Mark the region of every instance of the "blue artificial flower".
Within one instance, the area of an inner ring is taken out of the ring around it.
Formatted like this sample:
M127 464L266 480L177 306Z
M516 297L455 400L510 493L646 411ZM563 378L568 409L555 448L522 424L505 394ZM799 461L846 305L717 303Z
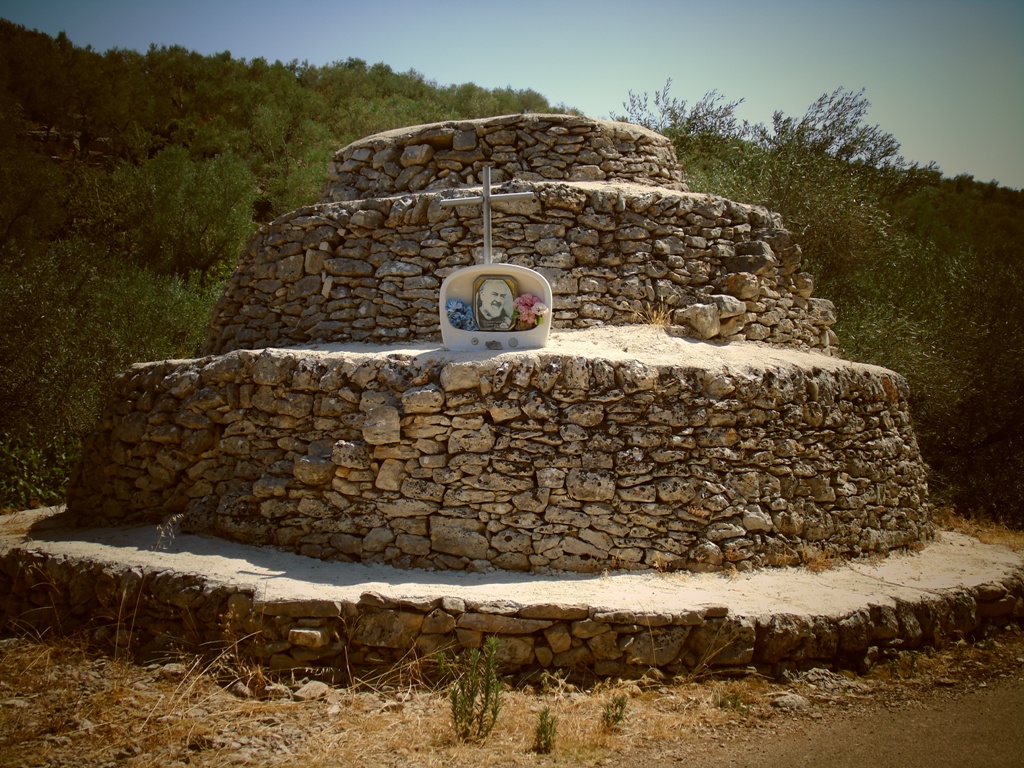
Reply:
M467 331L474 331L478 330L475 320L469 307L463 302L457 299L451 299L446 302L445 310L449 323L455 328Z

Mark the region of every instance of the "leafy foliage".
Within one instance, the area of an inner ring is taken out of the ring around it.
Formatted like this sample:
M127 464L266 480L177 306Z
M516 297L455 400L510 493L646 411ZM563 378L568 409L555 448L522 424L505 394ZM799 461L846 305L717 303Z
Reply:
M610 732L617 728L624 720L628 707L628 697L624 694L617 694L605 703L602 709L601 721L602 729L607 732Z
M453 727L459 741L479 743L487 738L495 726L502 704L502 682L498 674L497 654L499 641L494 636L484 640L483 649L473 648L454 661L441 656L441 668L454 679L449 688L449 698Z
M53 441L40 448L32 432L21 435L0 434L0 496L6 504L20 508L26 508L56 504L62 501L68 480L68 469L76 456L77 444L68 445Z
M535 729L535 737L533 750L539 754L549 754L554 750L557 733L557 718L551 715L550 707L545 707L539 712L537 725Z
M486 90L471 84L439 88L416 72L396 73L389 66L351 59L326 66L233 59L228 52L206 57L178 46L150 48L147 52L78 48L63 34L55 38L0 20L0 324L0 506L53 501L61 496L80 436L92 428L113 376L134 361L195 355L213 301L250 232L260 223L316 200L332 151L369 133L414 123L532 110L552 111L543 97L532 91Z

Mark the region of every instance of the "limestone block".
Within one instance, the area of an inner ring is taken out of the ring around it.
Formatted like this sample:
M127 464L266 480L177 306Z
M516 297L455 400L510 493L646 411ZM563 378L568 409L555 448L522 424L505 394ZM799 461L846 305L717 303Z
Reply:
M558 468L546 468L542 469L538 469L536 473L538 487L556 490L565 487L566 471Z
M719 547L711 541L702 541L691 547L687 554L688 559L692 565L691 568L695 570L704 570L709 567L714 568L721 566L724 556Z
M744 302L756 299L760 291L760 281L757 275L750 272L735 272L724 277L720 284L720 288L726 293Z
M569 632L569 628L562 622L544 630L544 636L553 652L557 653L561 653L572 647L572 636Z
M736 249L736 256L728 260L722 265L731 273L746 272L761 276L769 277L774 275L779 262L771 246L763 241L749 241L737 244Z
M422 625L421 630L423 634L446 634L450 633L455 629L456 623L455 618L441 608L436 608L426 616Z
M534 656L533 650L534 646L534 641L532 637L500 637L498 643L495 656L499 664L511 666L522 666L530 664L533 660Z
M692 628L686 642L686 649L691 654L694 666L706 664L710 666L721 665L738 665L749 664L753 659L756 636L756 628L754 620L748 617L736 616L723 619L707 619L701 624Z
M578 501L610 501L615 497L616 479L613 472L601 469L572 468L566 475L566 488L570 497Z
M439 509L439 504L430 501L413 499L399 497L393 500L379 501L375 504L377 512L386 519L424 517L436 513Z
M510 529L507 529L500 532L493 534L490 539L490 545L500 552L508 552L529 553L533 552L532 539L527 533Z
M742 525L745 530L750 533L762 533L771 531L773 527L773 523L770 515L763 510L759 505L746 505L744 509L742 517Z
M389 528L381 526L373 529L364 536L362 544L363 551L367 552L376 553L383 552L387 547L395 538L394 532Z
M584 639L588 639L612 630L611 625L605 622L600 622L589 619L582 619L584 620L573 621L571 625L571 633L573 637Z
M310 627L308 628L294 628L289 630L288 635L288 640L291 644L306 648L312 648L314 649L328 647L332 641L332 633L329 627Z
M403 411L408 414L427 414L440 412L444 404L444 392L436 385L427 385L406 390L402 395L401 400Z
M441 388L447 393L473 389L479 387L481 374L480 366L469 363L450 363L441 370L439 379Z
M332 535L329 539L330 546L342 554L361 555L363 548L363 541L362 537L342 533Z
M370 445L383 445L400 442L401 438L400 415L398 409L394 407L384 405L372 407L365 413L362 430L363 439Z
M492 429L486 424L479 430L458 430L454 431L448 441L448 454L456 454L465 452L481 454L489 452L494 447L496 438Z
M384 611L377 613L363 613L350 634L350 644L405 650L412 647L424 621L424 614L405 611Z
M431 549L431 544L429 538L407 534L399 534L395 540L395 545L405 554L417 556L424 556L429 554Z
M677 477L670 477L659 481L655 484L658 500L664 503L675 503L690 504L696 500L701 487L701 482L693 478Z
M372 276L375 272L373 265L365 261L358 259L343 257L325 259L323 263L324 270L331 276L337 278L367 278Z
M366 443L341 440L335 443L332 450L332 462L338 466L354 469L367 469L371 466L372 454L369 447Z
M322 618L338 617L341 613L343 604L337 601L330 600L302 599L300 600L257 601L255 606L258 611L265 616L303 618L309 617Z
M609 631L597 635L586 640L586 644L596 661L605 661L619 659L622 655L622 651L619 645L619 636L613 631Z
M692 329L697 339L711 339L720 332L721 326L719 309L716 304L697 303L676 311L672 316L677 323L685 323Z
M784 659L800 660L807 656L801 651L802 646L812 638L814 629L811 617L786 614L776 614L764 621L758 621L754 660L763 663L774 663Z
M517 494L511 498L511 502L516 508L525 512L536 513L541 513L547 508L552 490L548 488L533 488Z
M485 558L489 547L488 539L483 535L485 528L484 524L476 520L446 518L442 517L435 517L430 520L430 533L431 545L434 550L459 557L466 557L472 560Z
M806 300L810 299L814 288L814 279L812 274L803 272L792 275L792 288L794 294Z
M554 622L550 620L534 619L526 619L496 614L468 612L463 614L457 619L456 626L460 628L479 631L485 634L509 634L513 635L530 634L544 630L552 626Z
M714 303L717 308L720 319L731 318L746 313L746 302L732 295L722 294L711 296Z
M253 365L252 374L253 382L258 385L268 385L272 386L283 383L291 374L291 369L293 361L291 357L279 350L268 350L263 351L257 358Z
M352 214L348 225L353 228L359 228L371 230L375 230L382 226L386 218L384 214L375 210L365 208L356 211Z
M599 564L607 560L607 551L600 548L581 539L568 537L563 540L562 547L565 557L564 563L579 561L572 567L566 567L567 570L590 570L590 568L581 568L583 563Z
M381 464L376 477L375 484L376 487L383 490L398 491L402 486L402 482L406 476L405 465L405 461L401 461L396 459L387 459Z
M407 477L402 481L400 489L403 496L409 499L436 502L440 502L444 496L444 486L430 481L411 477Z
M659 628L632 636L620 643L624 656L626 664L649 667L664 667L676 659L682 650L690 631L688 626L675 626L671 627Z
M293 474L295 478L308 485L316 486L329 484L334 479L336 467L332 460L326 457L318 456L300 456L295 459L293 466Z
M830 300L822 298L813 298L809 300L811 312L811 319L817 325L832 326L837 320L837 315L835 306Z

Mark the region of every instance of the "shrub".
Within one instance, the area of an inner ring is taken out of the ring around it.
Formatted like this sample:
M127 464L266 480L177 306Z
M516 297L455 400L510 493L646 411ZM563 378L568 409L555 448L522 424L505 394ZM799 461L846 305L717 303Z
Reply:
M471 649L454 661L441 657L442 670L454 678L449 688L449 699L454 730L458 739L465 742L483 742L494 728L502 706L502 684L497 671L497 656L498 640L492 636L486 640L482 649Z
M625 716L628 705L628 698L624 693L613 697L610 701L606 702L603 708L601 721L603 729L610 732L621 724Z
M556 737L556 718L550 715L550 707L544 707L539 714L538 722L535 733L534 751L540 754L549 754L553 751Z

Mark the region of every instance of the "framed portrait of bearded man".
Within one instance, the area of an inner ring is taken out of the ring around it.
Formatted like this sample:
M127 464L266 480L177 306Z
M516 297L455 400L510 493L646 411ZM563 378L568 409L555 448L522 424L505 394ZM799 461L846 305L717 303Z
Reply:
M517 284L513 277L499 275L483 275L474 280L474 317L480 330L487 331L511 331L515 325L515 313L514 300L517 294Z

